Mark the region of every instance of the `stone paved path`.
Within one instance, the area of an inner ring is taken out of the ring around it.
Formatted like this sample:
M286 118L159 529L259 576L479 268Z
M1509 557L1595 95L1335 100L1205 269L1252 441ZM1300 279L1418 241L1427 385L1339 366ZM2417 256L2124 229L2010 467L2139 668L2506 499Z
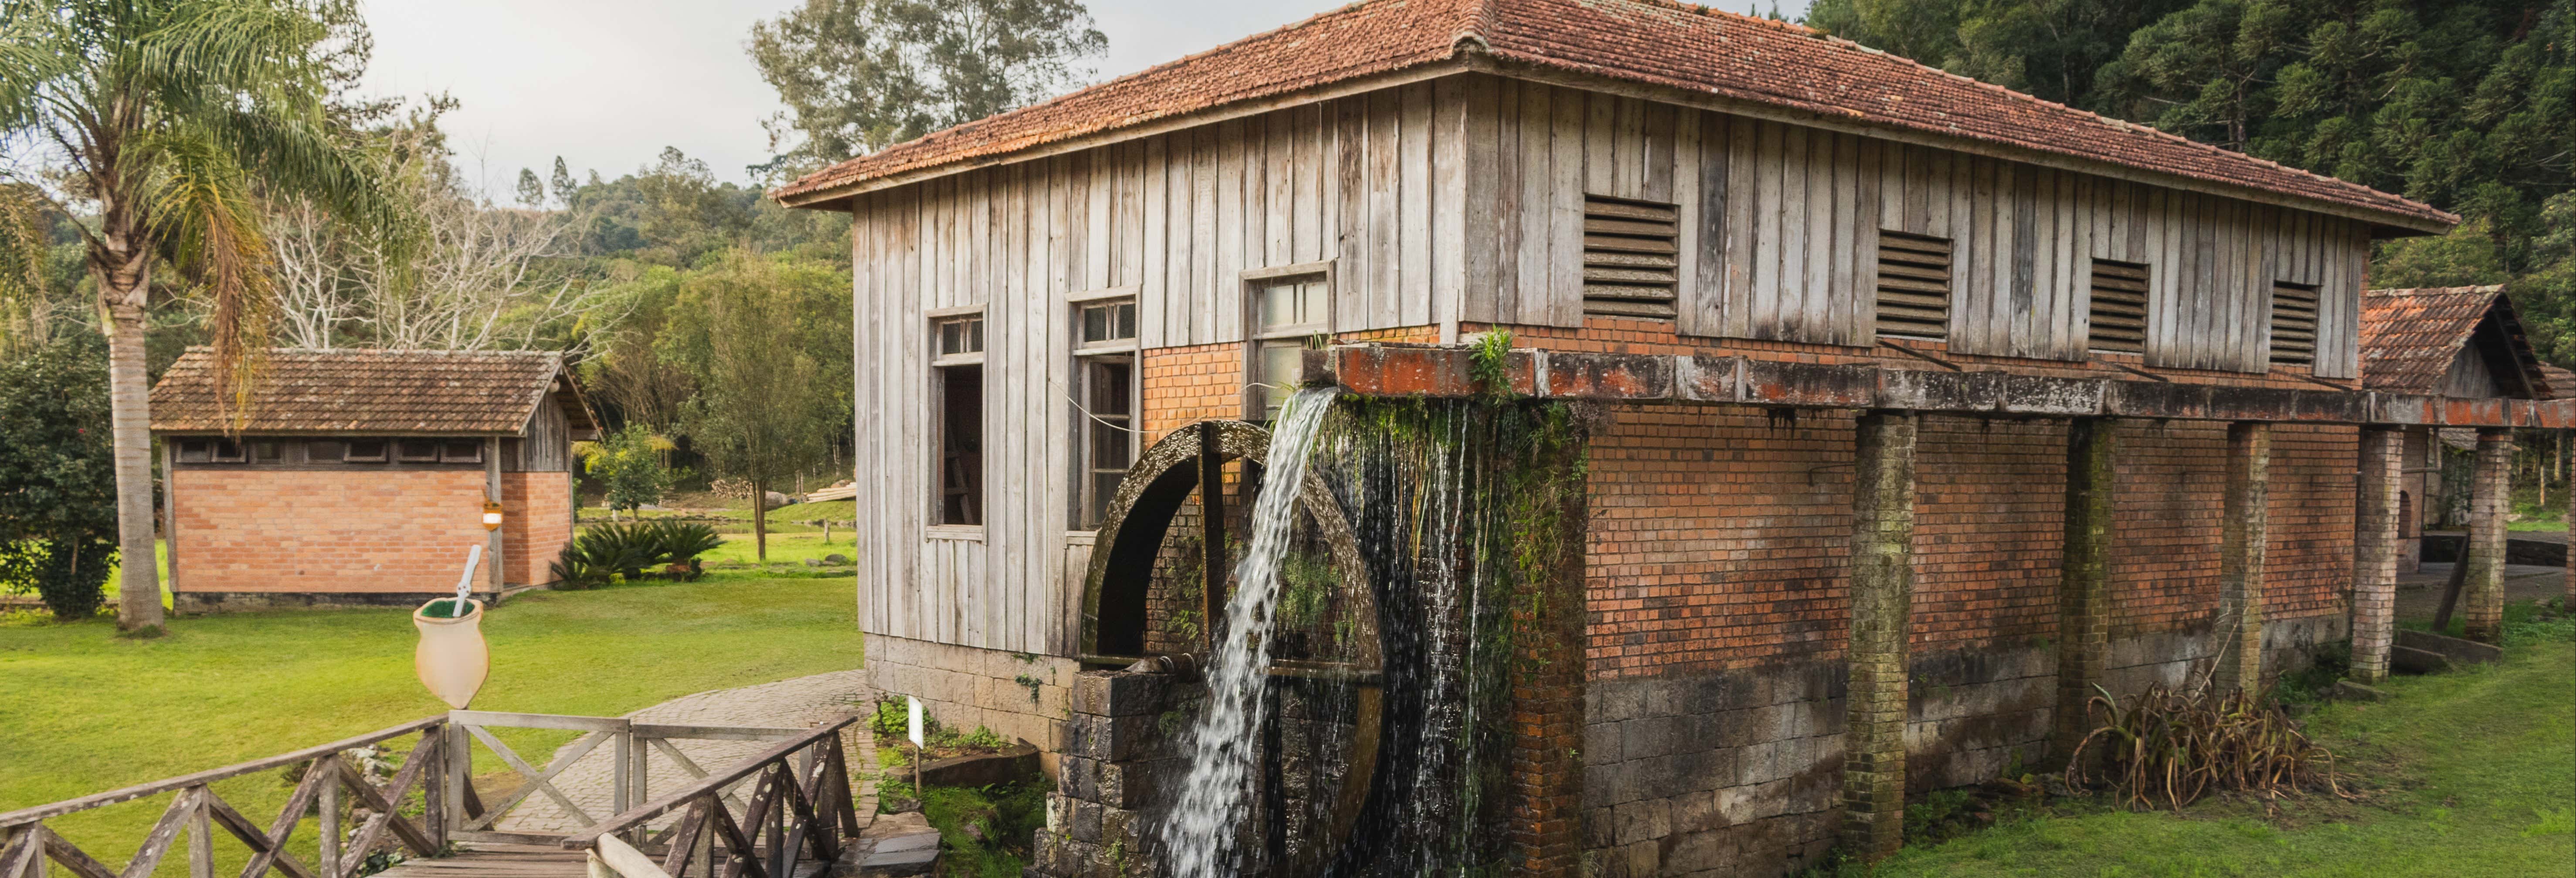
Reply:
M765 684L693 694L630 713L628 719L662 724L801 728L865 709L873 699L862 669L826 673ZM535 795L498 821L496 829L512 832L566 834L613 815L612 800L613 748L603 743L555 778L554 785L592 818L584 822L542 794ZM861 725L844 734L845 758L860 774L853 792L863 825L876 810L874 787L874 739ZM673 742L692 762L711 773L775 746L771 742L694 740ZM657 750L650 751L646 771L649 797L666 794L693 780L690 774ZM507 772L503 790L486 792L486 799L514 788L522 779Z

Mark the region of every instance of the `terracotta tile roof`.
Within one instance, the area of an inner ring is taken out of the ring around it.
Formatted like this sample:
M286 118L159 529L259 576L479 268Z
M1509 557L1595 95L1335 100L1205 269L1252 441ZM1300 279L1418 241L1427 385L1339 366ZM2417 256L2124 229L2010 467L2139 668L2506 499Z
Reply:
M2399 393L2433 393L2464 346L2491 312L2537 391L2536 398L2552 398L2553 381L2549 379L2528 344L2510 300L2502 295L2502 286L2370 290L2363 296L2360 339L2365 389ZM2510 387L2516 376L2499 374L2498 379ZM2564 386L2576 392L2576 381Z
M2545 363L2540 363L2539 368L2542 378L2551 390L2545 397L2552 399L2563 399L2576 398L2576 372Z
M1794 25L1657 0L1369 0L1029 107L944 130L824 169L772 192L773 197L792 199L914 171L1005 155L1040 146L1372 75L1455 60L1480 51L1500 60L1693 91L1874 125L1969 139L2335 204L2388 216L2413 227L2448 227L2459 218L2418 202L2100 116L1948 73Z
M341 349L332 350L278 349L268 353L249 405L244 433L517 434L563 370L560 355L548 352L467 352ZM209 348L191 347L169 368L151 394L152 429L157 432L217 432L231 427L216 406L218 386ZM577 427L589 420L583 415L573 416Z

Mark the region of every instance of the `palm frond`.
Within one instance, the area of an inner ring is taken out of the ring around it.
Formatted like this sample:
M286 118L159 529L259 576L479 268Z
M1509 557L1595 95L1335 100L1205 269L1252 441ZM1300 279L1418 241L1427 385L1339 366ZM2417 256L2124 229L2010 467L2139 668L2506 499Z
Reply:
M217 368L223 372L228 392L219 396L219 409L235 426L247 422L249 393L267 345L275 304L269 249L248 175L233 155L209 131L191 127L151 136L147 142L160 158L145 197L157 224L156 236L168 243L171 260L190 278L210 304L206 328Z
M45 266L48 250L45 228L49 210L46 202L23 186L0 184L0 352L14 352L29 344L41 344L45 339L34 338L34 309L47 307L48 293Z

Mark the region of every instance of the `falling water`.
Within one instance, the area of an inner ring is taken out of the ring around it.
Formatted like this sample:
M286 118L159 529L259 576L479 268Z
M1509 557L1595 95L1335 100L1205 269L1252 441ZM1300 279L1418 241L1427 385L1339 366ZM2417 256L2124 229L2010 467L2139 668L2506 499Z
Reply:
M1263 719L1270 632L1277 600L1279 564L1288 546L1298 495L1305 480L1308 454L1335 394L1330 389L1310 389L1293 396L1276 425L1267 457L1267 471L1253 508L1250 542L1236 570L1235 587L1206 668L1208 699L1189 737L1190 765L1171 819L1164 823L1164 838L1175 878L1214 878L1232 874L1235 833L1248 811L1250 769L1258 747L1255 734Z

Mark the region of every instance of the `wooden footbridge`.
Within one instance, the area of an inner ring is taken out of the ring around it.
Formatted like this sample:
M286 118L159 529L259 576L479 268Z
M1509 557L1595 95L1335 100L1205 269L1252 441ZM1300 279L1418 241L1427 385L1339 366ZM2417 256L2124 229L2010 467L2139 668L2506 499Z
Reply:
M836 862L859 831L841 735L855 716L805 729L645 724L618 718L456 711L277 756L0 814L0 878L52 878L52 868L80 878L153 878L182 841L187 878L216 878L218 841L248 849L240 878L580 878L807 878ZM48 828L47 821L71 814L166 795L169 804L119 869ZM300 780L277 815L261 827L214 791L215 782L298 767ZM595 820L555 782L567 768L604 746L612 762L611 814ZM510 810L539 796L590 822L577 832L557 836L496 829ZM583 732L543 767L532 766L491 732L492 728L541 728ZM731 765L701 769L672 743L692 739L768 741L774 746ZM477 744L518 776L518 785L487 807L470 781ZM369 775L350 754L411 743L389 779ZM646 753L660 752L683 773L656 796Z

